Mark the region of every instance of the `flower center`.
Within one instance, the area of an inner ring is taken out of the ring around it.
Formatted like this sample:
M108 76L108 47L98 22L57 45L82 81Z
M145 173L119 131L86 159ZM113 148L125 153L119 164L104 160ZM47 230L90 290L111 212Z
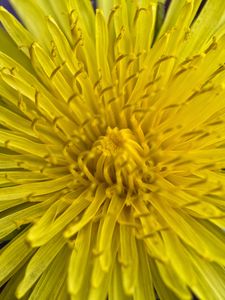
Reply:
M93 144L91 149L80 154L78 158L78 166L86 178L95 183L104 182L107 186L114 187L120 193L136 193L141 189L151 189L151 184L153 180L153 168L152 170L153 163L150 159L150 151L148 145L143 141L142 134L134 132L129 128L121 129L108 127L104 136L100 136Z
M125 129L120 130L117 128L113 128L112 130L109 126L106 133L106 136L102 137L101 136L94 147L98 146L97 147L99 151L100 150L103 155L115 157L119 151L120 153L124 147L126 142Z

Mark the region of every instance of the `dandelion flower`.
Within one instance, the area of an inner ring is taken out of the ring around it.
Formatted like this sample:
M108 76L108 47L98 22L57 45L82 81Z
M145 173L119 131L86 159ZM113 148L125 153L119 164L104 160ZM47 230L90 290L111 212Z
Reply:
M11 0L20 18L20 22L4 8L0 7L0 39L0 239L2 248L0 254L0 283L2 287L0 299L81 300L157 300L191 300L193 293L202 300L223 300L225 293L225 234L225 111L225 0L208 0L199 13L201 0L173 0L164 21L159 27L158 8L165 1L135 0L100 1L95 13L90 0L38 0Z

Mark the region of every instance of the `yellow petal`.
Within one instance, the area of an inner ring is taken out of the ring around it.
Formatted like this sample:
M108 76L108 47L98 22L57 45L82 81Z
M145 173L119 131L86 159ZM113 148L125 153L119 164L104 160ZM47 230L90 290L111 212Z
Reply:
M179 239L173 232L168 230L169 231L162 232L162 236L165 241L166 248L168 252L168 256L171 263L171 266L187 285L193 286L196 280L195 275L195 273L192 264L187 264L188 256L187 250L186 250L184 246Z
M181 299L179 296L179 298L167 287L162 279L155 263L153 260L150 260L150 266L153 277L154 286L160 298L160 300L179 300Z
M134 295L139 300L145 300L149 298L150 299L155 300L155 296L153 284L152 272L150 266L147 252L144 243L140 241L137 241L138 255L139 263L138 267L137 282Z
M103 11L105 16L107 17L109 14L109 13L113 6L113 2L115 1L111 0L105 1L103 0L97 0L97 5L99 9L100 7Z
M61 250L65 243L65 241L62 237L58 235L42 247L40 247L32 257L28 264L26 268L25 274L16 291L16 295L18 299L22 298L26 293L34 284L43 273L49 266L59 252Z
M137 281L137 276L139 267L138 264L138 254L136 242L136 239L134 235L133 229L127 226L120 225L120 242L119 259L121 264L122 274L122 279L125 293L131 296L134 292Z
M38 222L31 228L27 237L27 240L31 243L33 247L40 246L46 243L58 233L63 231L66 226L72 221L88 206L89 202L85 197L85 193L81 194L78 198L74 196L74 192L70 193L50 207ZM72 201L70 200L74 200L72 204L68 207L68 201ZM68 209L65 210L66 206ZM61 211L61 215L57 216L59 215Z
M14 7L16 11L23 21L23 22L26 27L32 34L34 38L47 48L51 48L51 41L49 32L46 25L47 22L46 17L39 4L34 0L29 0L25 1L21 0L12 0L11 2Z
M29 57L29 50L28 50L32 43L33 43L34 39L29 31L27 31L19 21L11 14L5 9L2 7L0 7L0 20L6 30L21 50Z
M82 287L82 286L86 279L85 278L87 271L88 267L87 264L89 264L90 255L91 235L92 234L93 234L92 228L92 224L88 224L81 230L79 232L76 239L75 246L72 253L70 261L69 269L68 286L70 293L74 294L74 295L78 294L78 293Z
M205 44L211 39L214 33L216 37L216 30L219 23L223 16L224 11L225 7L225 2L222 0L217 0L216 2L212 0L209 0L205 5L202 11L193 25L190 32L190 36L185 50L183 51L183 55L187 56L193 54L194 50L195 52L197 48L199 53Z
M106 199L105 191L105 187L103 185L102 187L100 184L95 193L95 197L93 198L92 202L86 210L81 219L76 223L68 227L68 228L64 233L65 237L70 237L76 234L77 233L87 224L96 216L99 211L100 208Z
M23 209L22 206L19 210L7 215L2 217L0 220L0 239L1 239L6 236L14 230L19 228L21 225L30 223L32 221L40 217L56 198L54 195L53 197L49 197L49 199L48 200L38 204L35 204L30 207Z
M68 265L68 259L70 255L70 250L68 246L64 246L64 248L60 251L56 257L50 265L45 271L40 278L34 288L30 296L29 295L29 300L34 300L38 299L47 300L51 299L54 300L61 299L70 300L67 291L65 290L66 284L66 274L65 270L67 269ZM62 291L63 291L63 298L58 298Z
M25 265L26 260L29 256L34 251L25 241L27 233L27 232L26 228L20 235L16 235L16 236L4 249L1 253L0 260L0 281L1 285L7 281L16 271L18 267L21 267L24 263ZM17 249L17 251L14 250Z
M109 300L132 300L133 298L132 296L126 295L122 284L122 279L121 268L118 262L115 262L111 278L111 281L109 285ZM142 300L141 297L140 299Z
M164 264L160 262L156 262L157 267L160 275L164 283L181 299L191 300L192 298L192 296L187 286L187 283L183 282L178 273L177 274L170 263L168 264Z

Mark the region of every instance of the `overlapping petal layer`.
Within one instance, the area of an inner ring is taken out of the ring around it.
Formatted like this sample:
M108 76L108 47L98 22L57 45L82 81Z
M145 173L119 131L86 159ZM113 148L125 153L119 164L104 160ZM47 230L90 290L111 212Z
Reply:
M1 31L0 36L10 47L0 44L0 242L6 244L0 251L0 283L3 287L0 299L57 299L90 300L115 299L155 300L159 296L161 300L191 299L193 293L203 300L223 300L225 293L225 242L223 229L225 225L225 148L225 26L224 19L225 2L221 0L208 0L200 14L195 17L202 0L173 0L165 20L156 37L159 1L115 0L106 5L101 1L95 15L90 1L66 0L55 1L11 0L23 22L24 26L3 8L0 8L0 20L6 31Z

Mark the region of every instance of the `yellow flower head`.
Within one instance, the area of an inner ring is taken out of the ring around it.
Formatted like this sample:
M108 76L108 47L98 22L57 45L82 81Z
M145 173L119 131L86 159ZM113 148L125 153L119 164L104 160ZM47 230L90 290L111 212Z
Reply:
M0 7L0 20L3 26L0 30L0 243L0 270L1 300L25 299L34 300L154 300L191 300L194 293L202 300L224 300L225 291L225 172L225 0L208 0L203 9L201 0L172 0L165 19L160 27L160 15L165 1L149 0L128 0L100 1L95 13L89 0L11 0L22 22Z

